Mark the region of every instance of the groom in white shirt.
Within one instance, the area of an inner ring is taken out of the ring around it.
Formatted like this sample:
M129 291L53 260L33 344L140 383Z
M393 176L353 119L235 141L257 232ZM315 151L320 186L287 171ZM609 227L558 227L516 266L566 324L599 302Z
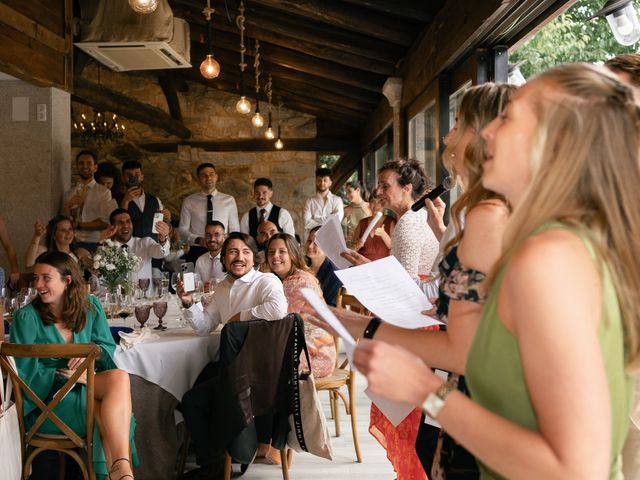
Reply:
M256 319L277 320L286 316L288 306L281 281L274 274L257 271L255 261L257 250L255 242L250 235L239 232L231 232L223 244L221 251L224 269L227 274L224 280L218 284L212 300L203 311L198 305L193 305L191 295L184 292L182 283L178 284L177 292L184 306L189 308L184 312L185 318L199 335L207 335L219 325L229 322ZM195 447L196 461L201 468L188 472L183 478L205 480L221 478L224 455L213 446L214 435L210 409L215 392L216 378L218 371L218 362L211 362L203 369L194 385L182 398L182 412Z

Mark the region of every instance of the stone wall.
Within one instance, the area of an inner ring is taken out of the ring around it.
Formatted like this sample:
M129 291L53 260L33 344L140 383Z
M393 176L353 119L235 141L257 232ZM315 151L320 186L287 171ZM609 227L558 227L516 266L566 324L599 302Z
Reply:
M254 180L259 177L270 177L274 184L273 201L291 211L298 232L302 232L302 212L304 200L314 193L314 172L316 165L316 154L312 152L273 151L269 152L208 152L188 146L179 146L177 153L150 153L139 148L138 143L177 142L177 138L163 131L125 118L126 136L122 144L97 146L89 145L99 152L100 161L108 160L120 167L123 161L136 158L143 164L146 190L160 197L175 216L179 215L182 199L199 189L195 177L195 169L199 163L210 162L215 165L219 176L218 190L236 197L240 216L254 205L252 198ZM189 82L189 92L178 93L185 126L191 130L193 141L237 140L262 137L264 129L253 128L249 116L242 116L235 111L237 96L195 83ZM94 63L84 71L85 77L140 101L168 111L164 96L156 81L145 75L133 77L108 71L104 66L98 70ZM282 137L285 144L287 138L312 138L316 136L315 117L282 108L281 114ZM89 107L72 102L73 118L84 112L90 114ZM72 157L84 146L78 139L72 139ZM262 105L263 114L267 105ZM274 109L274 128L276 118Z

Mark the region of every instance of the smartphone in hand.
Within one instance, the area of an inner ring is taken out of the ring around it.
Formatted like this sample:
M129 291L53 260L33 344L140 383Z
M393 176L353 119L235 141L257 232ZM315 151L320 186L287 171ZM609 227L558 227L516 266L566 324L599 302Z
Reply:
M186 294L195 291L195 283L194 264L190 262L181 264L183 288Z
M157 222L163 221L164 219L163 213L159 212L155 212L157 213L154 213L152 228L152 233L153 233L157 234L158 232L156 226Z

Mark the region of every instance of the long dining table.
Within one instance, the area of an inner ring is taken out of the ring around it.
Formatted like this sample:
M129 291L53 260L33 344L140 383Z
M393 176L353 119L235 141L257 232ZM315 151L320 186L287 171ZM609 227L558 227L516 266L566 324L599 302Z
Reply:
M168 312L163 320L168 329L161 331L152 329L158 324L152 310L147 324L155 338L146 339L130 348L117 347L115 357L118 367L130 373L133 408L136 425L135 438L140 464L135 471L138 480L161 480L174 478L177 455L183 437L180 422L182 417L176 408L185 392L189 390L206 364L217 358L220 339L219 330L206 336L199 336L181 321L181 313L174 298L168 302ZM132 326L136 323L134 315L125 320L119 319L110 320L110 326Z

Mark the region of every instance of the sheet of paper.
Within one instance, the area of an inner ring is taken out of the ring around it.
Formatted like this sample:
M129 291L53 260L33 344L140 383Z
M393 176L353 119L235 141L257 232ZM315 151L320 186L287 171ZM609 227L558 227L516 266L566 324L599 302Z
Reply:
M350 262L340 256L341 252L346 252L347 248L338 214L333 214L329 219L316 233L315 243L339 269L345 269L353 266Z
M300 291L311 306L315 309L319 316L329 324L335 331L343 342L346 354L350 364L352 363L352 355L356 345L355 341L351 335L336 316L331 311L323 300L311 288L303 288Z
M307 288L302 288L301 292L310 305L315 309L319 316L329 324L343 341L346 354L350 364L352 365L353 352L356 346L355 340L339 320L327 306L325 302L311 289ZM404 403L392 401L371 392L366 388L365 393L378 407L395 427L413 410L412 406Z
M354 295L365 307L386 322L401 327L415 329L440 324L438 320L421 314L420 312L432 308L432 306L422 291L393 255L376 261L355 267L335 272L346 288L349 293Z

